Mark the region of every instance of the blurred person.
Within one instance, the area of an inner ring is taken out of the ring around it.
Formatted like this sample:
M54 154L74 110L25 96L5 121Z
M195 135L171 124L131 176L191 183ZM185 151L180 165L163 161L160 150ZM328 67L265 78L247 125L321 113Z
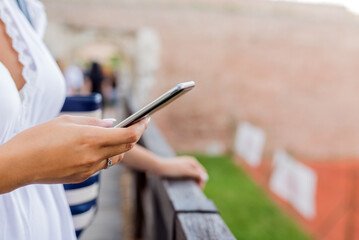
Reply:
M64 74L66 85L67 91L67 95L75 95L80 94L84 85L84 75L82 70L78 65L74 64L73 64L66 68L65 72L64 70Z
M82 182L96 172L118 163L123 159L125 152L130 156L123 161L127 166L165 176L176 177L190 177L196 179L201 187L206 179L206 171L193 157L181 157L168 161L135 144L150 123L148 118L128 128L109 129L113 121L84 117L63 116L56 118L63 104L65 96L64 80L60 70L41 39L46 25L46 16L42 4L36 0L0 0L0 177L0 239L47 239L76 239L74 227L62 183Z
M91 92L94 93L99 93L102 95L103 95L102 86L103 81L105 77L104 76L103 71L101 65L97 62L92 62L91 67L88 73L88 78L90 79L91 85Z

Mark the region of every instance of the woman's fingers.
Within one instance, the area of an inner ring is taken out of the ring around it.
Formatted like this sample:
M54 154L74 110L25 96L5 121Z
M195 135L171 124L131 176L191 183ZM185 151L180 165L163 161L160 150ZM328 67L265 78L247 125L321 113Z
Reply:
M93 172L92 171L91 175L101 170L106 169L109 167L113 166L117 164L123 159L124 155L125 154L120 154L118 155L104 159L97 163L95 167L94 165ZM111 161L111 166L108 165L108 160L110 159Z
M79 116L64 115L60 117L59 116L59 120L65 121L71 123L82 125L94 126L107 128L112 126L114 122L114 119L100 119L91 117Z
M197 174L195 175L200 177L203 181L207 181L209 177L208 176L206 169L193 157L189 156L184 156L180 158L183 158L182 161L187 161L188 163L194 170L193 172L194 172Z
M190 177L194 178L201 189L203 189L205 185L206 182L208 181L209 177L206 170L195 158L187 156L186 159L191 167L192 168L188 168L189 170Z
M96 161L93 160L91 170L87 173L92 174L108 167L108 158L112 161L111 166L117 164L123 159L124 153L131 150L146 129L151 119L146 118L128 128L105 128L112 125L113 121L111 120L101 120L94 118L65 116L61 120L81 125L86 125L88 126L82 129L82 138L81 142L89 146L89 153L94 155L94 159L99 159Z
M118 155L120 155L127 152L133 148L136 144L135 142L132 143L120 144L112 146L102 147L99 152L103 158L111 157L115 157Z
M206 182L207 180L208 182L209 177L206 170L198 161L197 162L195 159L193 164L198 171L200 172L200 176L202 180Z
M199 186L199 187L203 189L208 178L208 176L206 173L203 173L202 170L201 170L197 168L189 168L187 174L188 174L187 176L191 178L195 179L195 180ZM204 174L207 175L207 177L204 176Z
M102 146L110 146L129 143L133 143L137 142L143 133L146 129L150 121L150 117L147 117L135 124L127 128L110 128L113 124L114 119L100 119L88 117L64 115L58 118L60 121L64 121L70 123L89 126L99 127L101 128L84 128L83 131L86 131L83 136L89 138L96 139L96 143ZM86 142L86 139L83 140Z
M98 138L102 145L103 146L114 146L122 144L136 143L139 140L143 133L147 128L150 122L150 118L148 117L127 128L116 128L100 129L96 129Z
M107 158L105 162L105 164L103 168L104 169L105 169L112 166L116 165L123 159L124 155L125 154L121 154L111 157ZM111 161L110 165L109 166L108 162Z

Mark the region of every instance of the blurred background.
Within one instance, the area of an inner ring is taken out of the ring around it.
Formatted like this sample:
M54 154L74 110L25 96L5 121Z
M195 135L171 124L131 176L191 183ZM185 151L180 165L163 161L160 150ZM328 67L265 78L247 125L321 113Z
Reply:
M356 111L358 106L359 72L359 26L358 5L355 0L340 1L338 5L333 1L211 0L43 0L49 19L45 41L65 74L69 95L102 92L105 102L105 115L111 118L121 105L121 98L130 92L142 106L179 82L195 81L197 86L192 92L152 117L173 148L180 154L195 154L208 170L210 179L205 189L206 195L214 201L232 232L239 239L359 239L359 146L359 115ZM121 230L121 236L127 235Z

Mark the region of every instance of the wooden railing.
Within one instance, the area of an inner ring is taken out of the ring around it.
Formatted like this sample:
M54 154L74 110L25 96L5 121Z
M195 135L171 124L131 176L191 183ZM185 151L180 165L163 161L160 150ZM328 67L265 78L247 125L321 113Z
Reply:
M207 198L193 180L185 179L163 179L151 174L147 174L140 172L135 172L135 213L134 222L136 239L175 240L189 239L187 240L212 239L231 240L235 238L230 231L220 216L218 211L213 202ZM162 157L173 157L175 154L153 122L152 122L139 142L143 146ZM133 102L126 100L126 106L128 114L133 113L135 109Z

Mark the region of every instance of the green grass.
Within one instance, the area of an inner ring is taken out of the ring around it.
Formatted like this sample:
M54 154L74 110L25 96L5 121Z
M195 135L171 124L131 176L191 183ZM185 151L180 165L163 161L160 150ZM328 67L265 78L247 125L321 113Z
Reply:
M223 156L217 157L211 157L200 155L195 155L198 159L206 168L209 174L210 178L204 190L207 197L213 200L219 210L222 217L230 229L237 239L246 240L306 240L311 239L306 233L302 231L296 223L282 212L269 198L264 191L259 188L248 176L241 168L233 164L230 157Z

